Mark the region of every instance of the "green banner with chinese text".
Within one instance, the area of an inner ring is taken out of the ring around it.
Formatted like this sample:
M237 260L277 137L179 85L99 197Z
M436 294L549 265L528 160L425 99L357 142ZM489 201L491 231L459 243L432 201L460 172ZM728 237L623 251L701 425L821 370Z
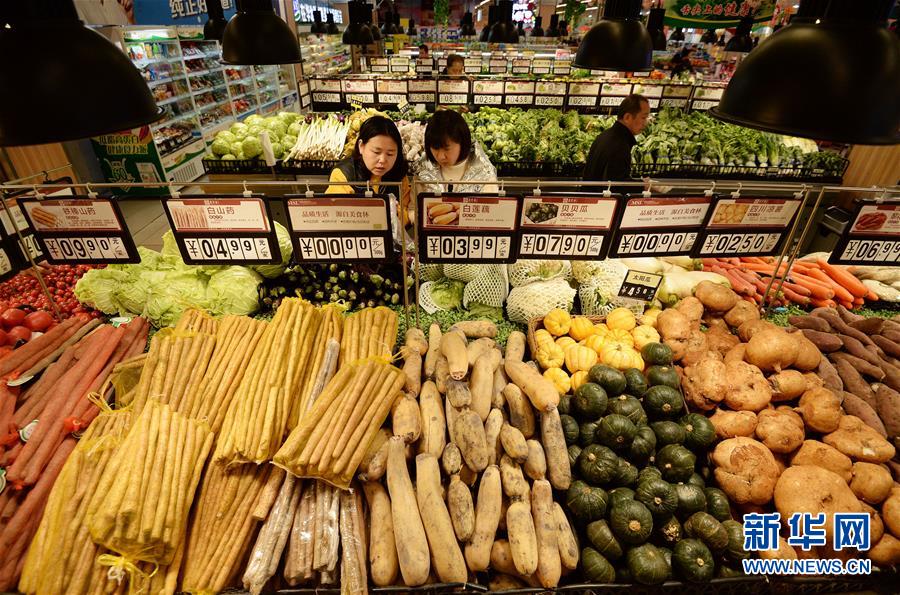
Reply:
M775 10L776 0L666 0L665 24L671 27L718 29L736 27L742 17L753 15L756 23L769 22L772 18Z

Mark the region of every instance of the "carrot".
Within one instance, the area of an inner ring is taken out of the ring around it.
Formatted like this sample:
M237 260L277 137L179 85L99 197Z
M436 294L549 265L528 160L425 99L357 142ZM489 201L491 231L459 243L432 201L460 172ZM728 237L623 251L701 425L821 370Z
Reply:
M854 306L862 306L865 302L865 298L855 298L852 302Z
M768 264L766 261L759 257L741 257L741 261L746 264L746 263L763 264Z
M873 291L872 292L871 288L865 297L866 300L871 301L877 301L880 299L878 295Z
M811 298L800 294L796 292L785 284L781 288L781 292L785 298L797 304L804 305L808 304Z
M830 286L834 290L836 298L846 301L853 301L853 296L847 289L827 275L820 269L811 269L809 272L809 276L819 281L824 285Z
M751 295L756 291L753 286L739 275L734 273L734 269L726 269L716 266L718 267L713 267L712 271L722 275L728 279L731 284L733 290L739 294Z
M810 297L821 300L829 300L835 296L835 292L831 287L823 285L813 278L797 274L792 274L793 283L802 287L804 287L810 291Z
M798 294L805 297L809 297L811 295L811 291L805 287L792 283L788 281L785 281L782 286L785 287Z
M822 259L818 259L817 263L826 274L848 290L854 297L863 297L870 291L861 281L841 267L833 265Z
M79 326L87 322L88 317L79 314L59 324L47 332L13 351L11 355L3 359L0 363L0 376L5 376L36 355L40 354L50 346L55 346L50 351L56 348L57 342L77 322Z
M825 299L813 298L810 300L810 304L816 307L825 307L836 308L837 304L834 300L830 299Z
M14 416L16 401L16 397L4 384L0 385L0 432L5 432L10 425L14 423Z

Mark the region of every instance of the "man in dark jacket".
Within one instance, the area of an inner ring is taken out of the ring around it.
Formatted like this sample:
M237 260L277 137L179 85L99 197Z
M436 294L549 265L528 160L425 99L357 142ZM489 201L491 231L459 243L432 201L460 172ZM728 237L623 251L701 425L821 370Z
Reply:
M600 134L595 140L590 149L583 175L584 181L624 181L631 180L631 150L636 142L635 137L646 127L650 111L649 101L641 95L633 94L626 97L619 106L617 114L618 118L612 127Z

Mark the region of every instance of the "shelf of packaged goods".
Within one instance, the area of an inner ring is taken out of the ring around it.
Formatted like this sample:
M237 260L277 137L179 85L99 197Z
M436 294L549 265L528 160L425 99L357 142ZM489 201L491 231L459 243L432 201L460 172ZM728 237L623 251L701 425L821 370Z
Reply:
M257 109L257 106L254 105L249 109L236 115L235 117L239 120L254 113Z
M157 106L162 106L181 101L190 98L190 94L183 94L178 96L168 98L161 100L156 100Z
M201 53L203 54L198 54L187 56L183 59L186 61L191 61L201 59L215 59L215 60L219 59L219 55L216 53Z
M192 143L197 139L192 136L177 144L167 148L160 147L159 150L160 156L167 156ZM156 141L156 145L160 145L166 142L165 140Z
M232 101L236 101L250 96L255 96L255 92L253 91L249 91L242 94L232 96Z
M179 62L182 58L175 56L177 57L160 57L137 59L132 59L133 64L139 68L144 68L151 65L155 64L159 64Z
M183 121L188 121L196 118L197 114L192 111L192 112L167 119L162 120L156 123L151 125L153 129L158 129L164 126L176 124ZM196 121L195 124L196 127Z
M203 94L214 91L223 90L226 86L225 82L221 84L210 87L205 87L193 90L192 92L196 95Z
M278 87L275 85L270 85L263 88L258 89L258 93L261 94L271 91L278 91Z
M217 107L225 104L231 101L227 98L209 104L199 105L197 109L201 112L205 112L211 108Z
M248 76L240 79L227 79L228 84L236 85L237 84L246 84L252 81L254 77L252 76Z
M183 73L176 73L176 75L161 79L145 81L148 87L154 87L159 85L164 84L175 82L183 82L184 78Z
M199 76L210 74L211 70L209 69L204 69L206 70L193 71L189 71L188 74L190 77Z

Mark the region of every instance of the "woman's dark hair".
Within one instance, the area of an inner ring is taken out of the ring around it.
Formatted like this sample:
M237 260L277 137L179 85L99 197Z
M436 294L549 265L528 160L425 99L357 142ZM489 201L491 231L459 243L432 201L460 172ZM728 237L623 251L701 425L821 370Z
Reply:
M430 149L440 149L447 146L450 141L457 143L461 146L459 160L460 162L468 158L472 150L472 142L470 130L465 120L458 112L451 110L442 110L434 113L429 120L425 130L424 141L427 157L433 164L435 160Z
M357 141L354 145L352 157L356 171L366 176L360 180L366 180L371 177L371 173L366 167L359 148L360 143L364 144L374 137L384 135L390 137L396 143L398 152L395 164L382 178L387 181L399 181L407 174L408 166L403 150L402 138L394 122L384 116L374 116L367 119L360 127L358 134Z
M455 63L459 63L464 65L464 59L461 55L455 54L450 54L447 58L446 66L442 74L448 74L450 66Z

